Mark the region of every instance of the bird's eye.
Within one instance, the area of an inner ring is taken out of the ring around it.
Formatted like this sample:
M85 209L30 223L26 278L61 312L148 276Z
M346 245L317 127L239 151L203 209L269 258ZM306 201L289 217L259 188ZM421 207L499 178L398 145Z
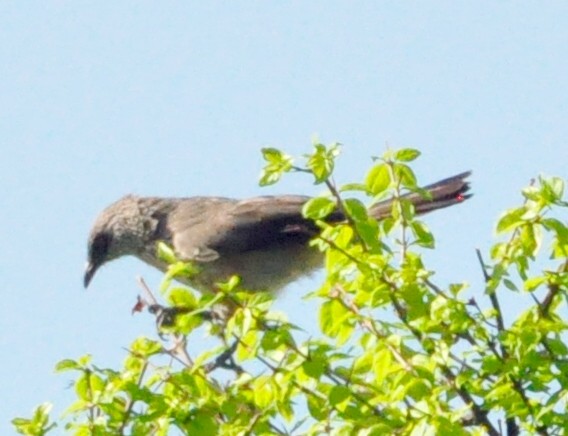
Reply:
M104 261L108 254L112 239L112 235L108 233L98 233L95 237L90 247L90 252L89 258L97 263Z

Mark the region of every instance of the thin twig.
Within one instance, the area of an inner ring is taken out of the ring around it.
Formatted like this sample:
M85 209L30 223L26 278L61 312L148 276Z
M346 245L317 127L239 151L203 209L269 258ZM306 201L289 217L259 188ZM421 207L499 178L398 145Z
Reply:
M504 322L502 312L498 298L496 290L492 292L489 292L489 297L492 305L496 312L496 316L497 328L500 333L504 332L505 330ZM491 276L488 273L479 248L477 248L476 251L477 255L482 271L486 284L491 280ZM502 349L504 357L506 357L507 353L505 349Z
M549 290L543 301L540 306L541 314L546 317L549 315L549 311L556 296L560 292L561 288L558 284L554 283L555 284L549 284L548 288ZM562 274L568 272L568 260L560 267L558 273Z
M358 321L363 329L368 331L378 338L385 339L385 335L378 331L374 321L369 317L362 314L360 310L353 301L346 298L347 293L345 291L339 284L336 288L341 292L337 299L342 305L356 315L359 319ZM392 345L387 342L385 342L389 350L402 367L408 372L409 372L416 376L418 375L415 369Z
M368 252L368 248L357 227L356 223L353 218L347 210L341 196L335 186L334 182L328 179L324 180L326 185L335 199L338 208L345 218L350 227L352 228L359 241L361 242L361 246L364 252Z
M148 285L146 283L144 279L140 276L138 276L137 279L138 283L148 298L150 302L150 304L158 304L157 300L154 296Z

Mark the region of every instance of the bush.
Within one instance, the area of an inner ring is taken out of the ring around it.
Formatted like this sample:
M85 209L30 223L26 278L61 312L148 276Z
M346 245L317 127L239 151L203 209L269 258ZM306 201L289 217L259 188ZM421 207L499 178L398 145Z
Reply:
M300 168L292 158L275 149L262 150L267 163L260 184L276 183L285 173L306 172L329 188L329 194L307 202L303 213L316 221L323 231L311 243L326 254L326 281L308 297L320 299L319 322L321 331L306 340L283 314L271 311L272 295L242 291L236 278L221 286L222 291L214 295L201 295L174 282L179 275L194 273L188 265L177 261L167 246L160 247L162 257L172 263L160 291L167 304L158 305L149 291L135 309L147 308L156 318L160 337L135 339L123 364L119 369L100 369L87 356L58 363L57 371L76 372L76 400L57 425L76 435L157 434L335 434L339 435L426 434L562 434L568 426L566 403L568 396L568 348L566 344L566 301L568 286L568 230L566 223L552 217L551 211L568 206L562 199L564 184L559 178L543 178L523 191L524 204L503 214L496 227L503 239L492 247L487 265L479 255L486 282L485 292L467 296L466 285L458 283L443 287L433 281L433 273L425 266L421 249L434 247L434 236L414 214L413 208L399 196L406 190L417 191L416 179L408 164L420 154L415 149L389 151L374 163L363 183L334 186L331 177L340 146L318 144ZM17 418L12 421L20 434L43 435L57 426L49 421L49 404L37 408L32 418ZM505 323L499 297L509 292L530 293L534 304L509 323ZM378 222L368 216L360 196L374 200L394 197L391 217ZM191 356L186 345L204 327L218 340L209 350ZM350 217L346 222L327 225L323 219L338 206ZM545 257L547 268L536 274L528 267ZM219 303L231 308L219 316L215 308Z

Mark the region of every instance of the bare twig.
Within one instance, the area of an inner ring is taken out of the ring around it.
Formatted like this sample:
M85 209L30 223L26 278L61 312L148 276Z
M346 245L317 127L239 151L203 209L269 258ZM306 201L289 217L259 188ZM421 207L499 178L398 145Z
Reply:
M141 276L138 276L137 279L139 285L142 289L148 299L149 303L149 305L152 304L158 304L158 301L157 301L149 287Z

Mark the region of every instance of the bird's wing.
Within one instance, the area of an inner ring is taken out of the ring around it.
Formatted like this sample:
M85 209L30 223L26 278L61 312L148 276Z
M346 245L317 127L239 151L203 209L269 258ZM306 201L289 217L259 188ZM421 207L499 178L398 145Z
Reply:
M200 197L181 199L168 218L167 228L176 252L183 259L204 262L214 261L224 254L236 254L256 250L264 250L273 247L281 247L285 244L297 244L306 242L317 233L318 229L314 222L302 216L302 207L310 197L293 195L263 196L239 201L225 198ZM467 178L471 172L465 172L424 187L432 196L428 199L417 193L410 193L403 197L413 203L418 214L424 213L456 204L470 197ZM370 208L370 214L380 220L391 213L391 199L376 204ZM337 210L326 218L329 222L336 222L344 219L341 211Z
M305 196L285 195L283 196L264 196L239 201L230 199L206 198L185 199L180 202L168 221L168 225L175 251L183 258L200 262L212 261L226 253L237 253L265 249L275 245L290 243L304 243L315 234L317 228L312 221L304 218L301 213L303 205L310 198Z

